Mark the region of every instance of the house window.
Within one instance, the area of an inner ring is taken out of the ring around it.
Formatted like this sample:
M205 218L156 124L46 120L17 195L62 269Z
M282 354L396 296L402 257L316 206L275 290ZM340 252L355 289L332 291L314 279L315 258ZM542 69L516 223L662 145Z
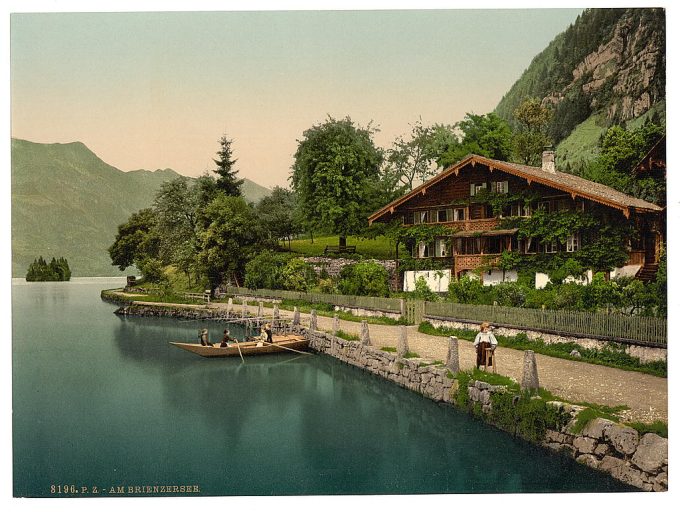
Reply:
M429 221L429 212L427 211L420 211L414 213L414 223L417 224L421 224L428 223Z
M546 253L556 253L558 248L558 245L556 241L552 241L550 242L546 242L542 244L543 252Z
M414 245L412 251L412 257L417 258L429 258L435 256L435 243L433 242L427 243L421 242Z
M527 204L522 207L522 215L520 216L527 217L531 217L531 216L533 212L532 206L529 204Z
M437 239L435 241L434 252L436 257L446 257L450 254L448 254L447 239Z
M466 217L465 212L466 212L465 208L456 208L454 209L453 210L453 220L456 221L464 221Z
M495 182L492 182L491 185L492 185L491 190L496 193L503 194L507 194L508 192L508 181L499 181Z
M522 212L522 205L518 203L514 203L510 205L510 216L515 217L517 217L521 216Z
M545 210L546 213L550 213L551 209L550 208L550 201L542 201L538 203L538 208L541 209Z
M564 198L557 200L556 209L557 211L561 211L570 210L571 206L569 200L565 198Z
M443 210L438 210L437 216L438 222L450 222L454 220L454 216L453 211L452 209L445 209Z
M579 238L578 234L574 234L567 237L566 244L566 251L569 252L575 252L579 250Z
M413 212L409 212L403 215L403 223L406 225L412 225L414 222L414 216Z
M534 245L532 238L528 238L523 240L524 248L524 253L527 254L532 254L536 253L535 243Z
M470 195L471 197L477 195L477 193L483 190L487 190L487 183L470 183Z

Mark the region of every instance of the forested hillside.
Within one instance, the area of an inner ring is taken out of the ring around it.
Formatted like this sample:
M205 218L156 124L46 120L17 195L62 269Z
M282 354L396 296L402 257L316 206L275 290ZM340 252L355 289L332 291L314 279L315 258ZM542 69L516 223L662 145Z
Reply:
M499 103L495 112L513 126L516 122L513 113L524 99L534 97L554 111L547 133L558 146L557 153L562 171L580 165L594 156L596 145L607 127L616 124L637 126L645 119L665 121L665 14L663 9L588 9L582 13L569 28L554 39L545 50L535 57L527 69Z
M107 164L80 142L65 144L42 144L16 139L12 139L12 276L23 277L30 264L39 256L61 255L67 259L74 276L109 276L123 274L112 265L107 249L114 239L118 225L126 221L133 212L150 206L156 193L163 182L177 178L179 174L170 169L152 171L142 170L124 172ZM255 202L269 190L246 180L243 189L247 200Z

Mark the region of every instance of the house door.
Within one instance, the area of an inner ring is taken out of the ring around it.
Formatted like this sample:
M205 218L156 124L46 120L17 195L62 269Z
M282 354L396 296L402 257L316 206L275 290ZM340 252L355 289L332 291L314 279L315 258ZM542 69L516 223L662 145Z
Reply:
M657 251L658 244L657 243L657 239L658 235L655 233L646 233L644 240L645 263L654 263L658 262Z

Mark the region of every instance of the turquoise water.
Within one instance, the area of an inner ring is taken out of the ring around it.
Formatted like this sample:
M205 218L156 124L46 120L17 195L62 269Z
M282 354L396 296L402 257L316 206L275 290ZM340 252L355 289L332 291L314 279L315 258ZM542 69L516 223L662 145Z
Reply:
M64 489L96 488L106 497L115 486L197 485L201 495L378 494L534 492L598 492L631 490L609 477L493 429L448 406L438 404L326 356L279 355L216 360L205 359L168 345L171 340L195 340L198 328L208 326L215 341L224 324L166 319L120 318L113 314L115 307L98 299L100 290L117 286L121 281L83 280L66 283L13 283L13 388L14 496L66 496Z

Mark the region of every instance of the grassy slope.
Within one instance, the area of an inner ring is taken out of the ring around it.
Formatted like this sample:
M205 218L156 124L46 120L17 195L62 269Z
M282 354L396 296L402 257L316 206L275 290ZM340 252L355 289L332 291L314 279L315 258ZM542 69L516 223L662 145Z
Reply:
M556 148L556 159L559 170L564 171L569 168L574 169L584 165L596 157L598 153L598 143L600 138L607 130L602 114L593 114L588 119L577 126Z
M380 259L394 259L394 245L389 240L384 237L378 237L375 239L361 239L351 236L347 238L347 245L357 245L357 253L366 257ZM306 256L319 256L323 255L324 248L328 245L338 245L338 236L323 236L321 237L314 237L314 243L311 243L311 239L307 239L293 240L291 244L291 251ZM287 248L287 243L281 245Z

